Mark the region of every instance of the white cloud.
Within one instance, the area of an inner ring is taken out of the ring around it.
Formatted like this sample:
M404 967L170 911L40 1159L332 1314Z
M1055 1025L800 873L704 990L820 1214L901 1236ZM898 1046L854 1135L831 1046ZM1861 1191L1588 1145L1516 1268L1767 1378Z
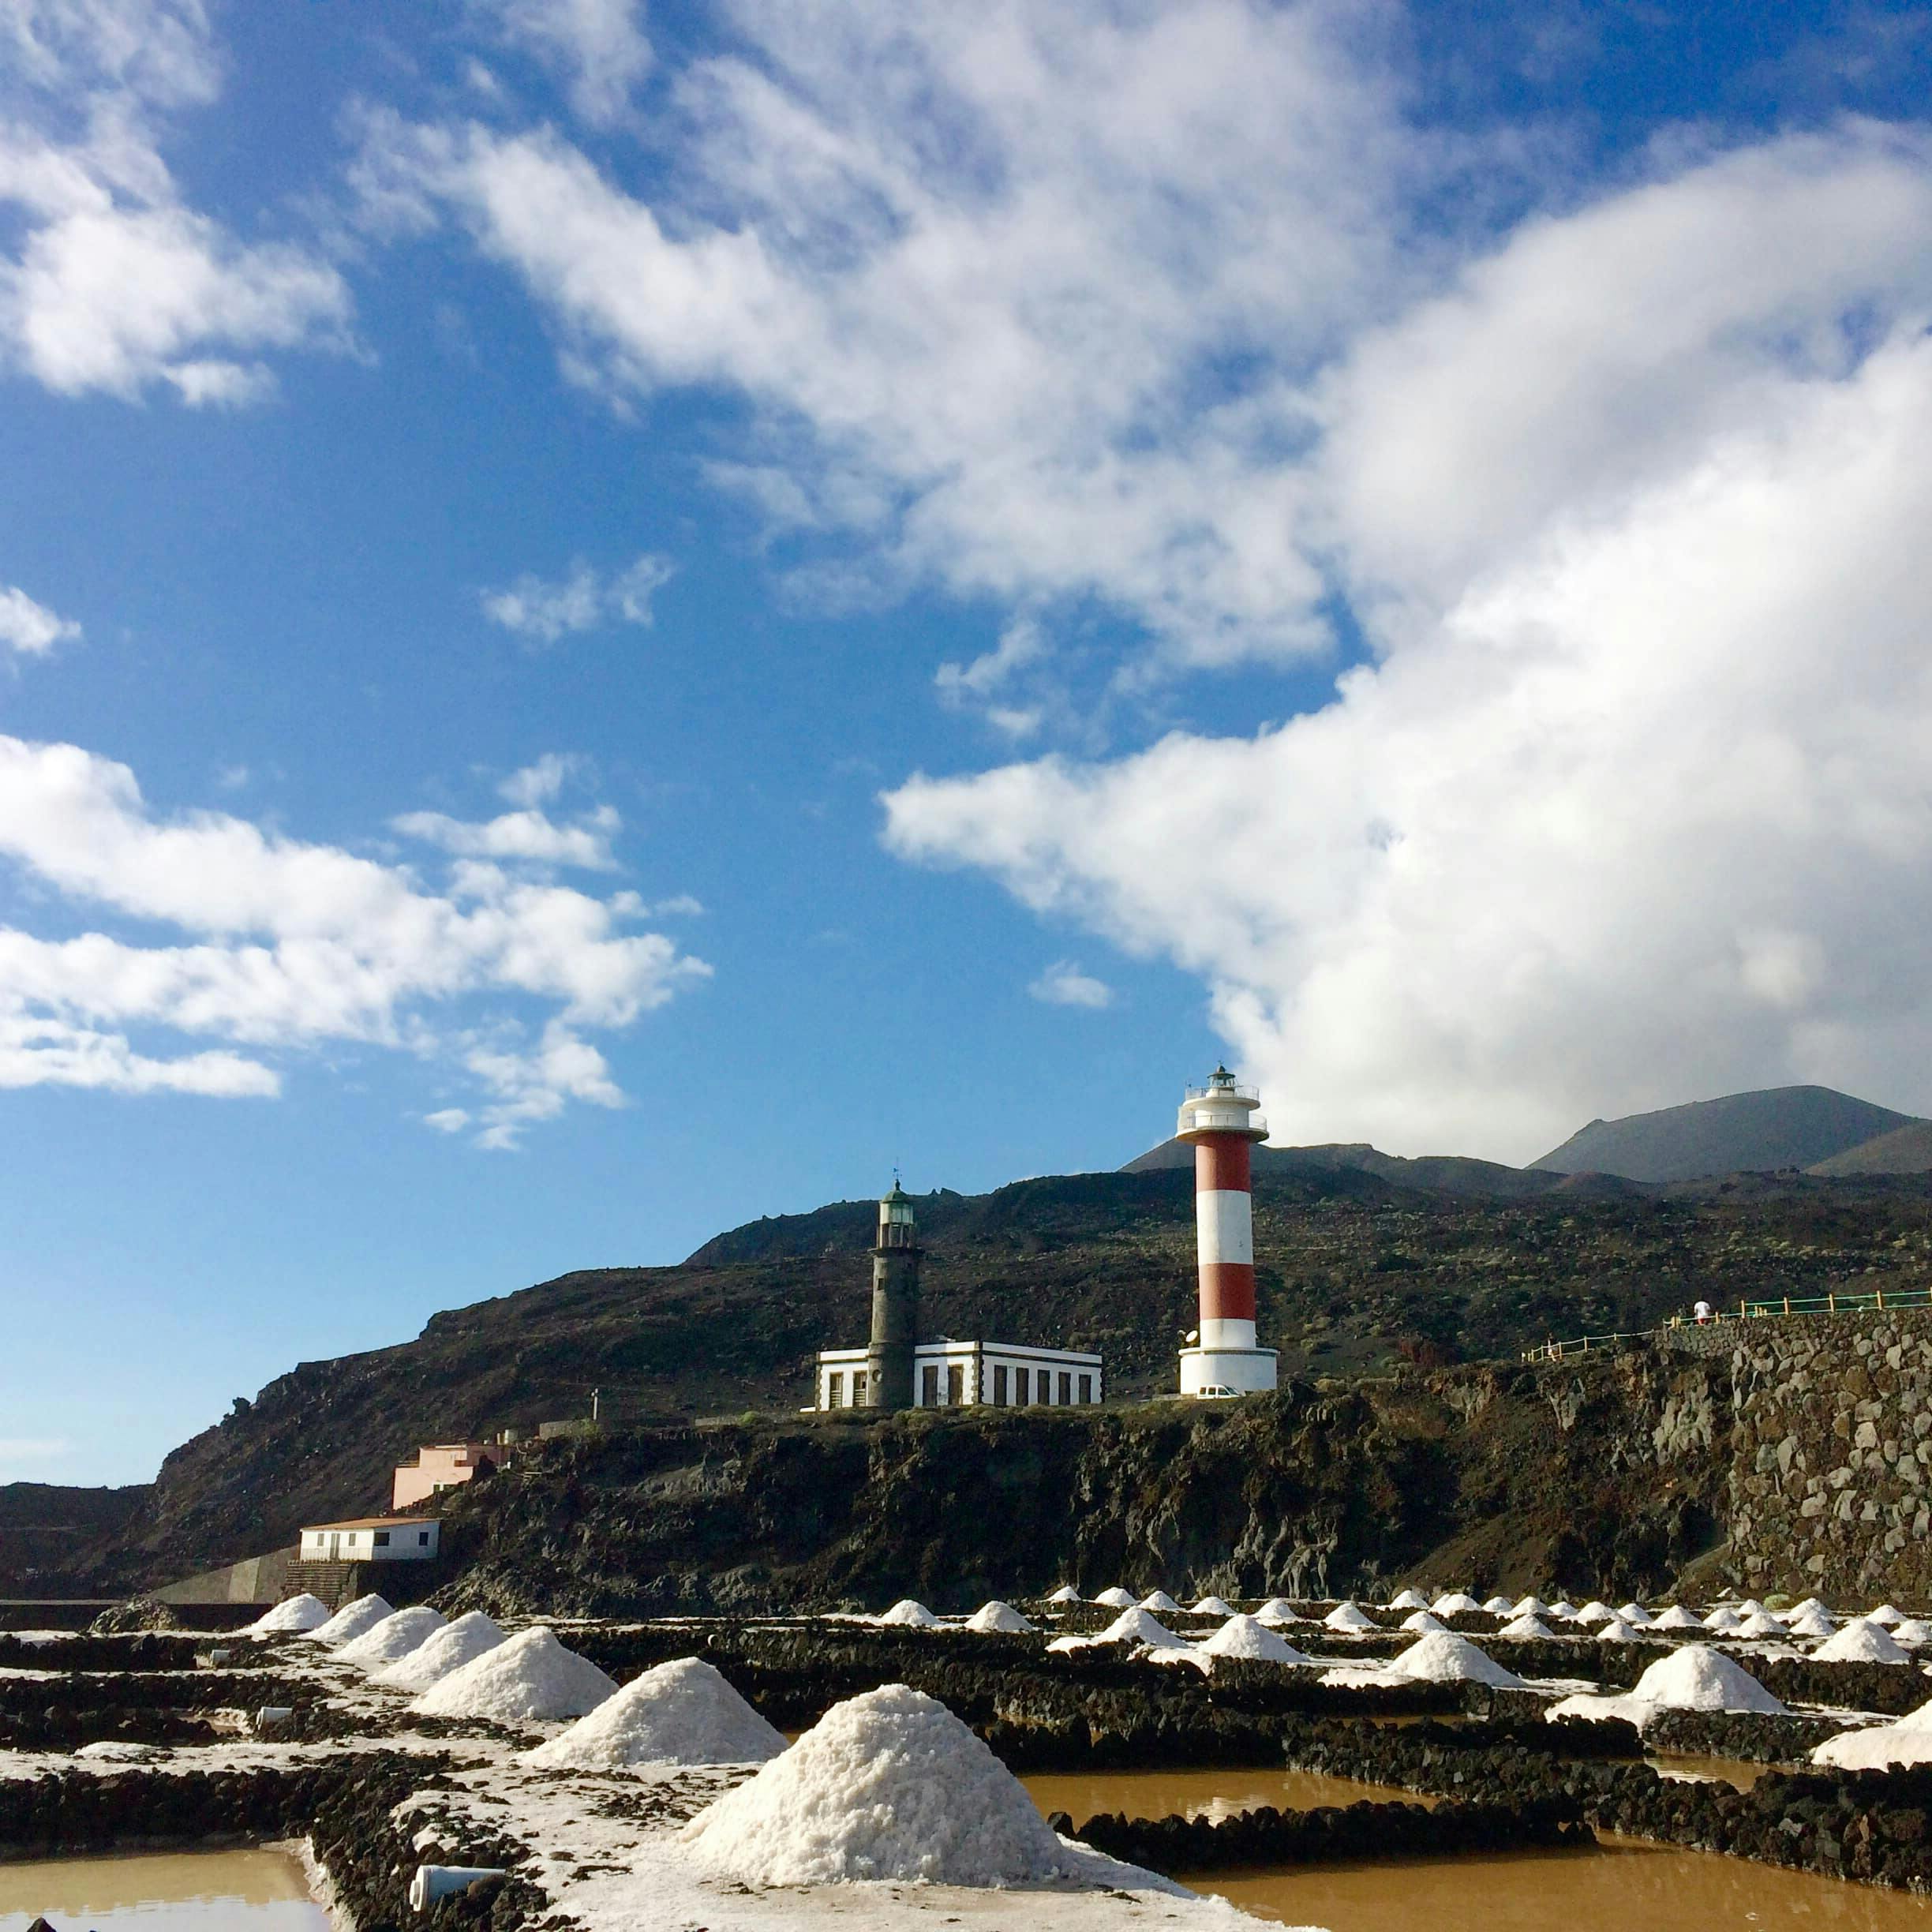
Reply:
M1532 1158L1589 1118L1783 1080L1818 1080L1922 1108L1932 1015L1919 954L1932 910L1932 833L1923 751L1932 726L1917 559L1932 507L1932 340L1909 331L1847 375L1765 376L1755 425L1713 437L1621 502L1563 515L1461 592L1428 627L1410 624L1382 664L1350 672L1330 706L1248 740L1175 735L1146 752L1102 766L1050 759L955 781L914 781L887 799L891 843L908 858L987 867L1030 905L1083 920L1136 954L1166 956L1208 983L1217 1024L1266 1090L1277 1136Z
M1027 988L1031 997L1042 1003L1097 1009L1111 1005L1114 997L1112 988L1104 982L1081 971L1076 962L1064 959L1050 964Z
M484 613L491 621L527 639L552 644L567 634L583 632L614 621L648 626L653 622L651 597L675 572L666 559L646 553L623 571L606 579L582 559L575 561L564 579L545 580L526 572L504 590L484 592L481 601Z
M642 26L644 9L639 0L477 0L481 12L492 17L506 37L527 47L564 78L574 110L593 125L605 126L622 119L629 110L632 90L655 64L653 51Z
M0 586L0 643L23 655L45 655L58 642L79 638L81 628L77 621L63 619L16 587Z
M545 753L529 765L508 775L498 786L499 795L513 805L526 809L540 807L559 796L565 784L583 775L589 769L588 762L578 754Z
M675 386L724 388L751 406L750 460L722 458L710 472L793 533L827 532L840 548L814 567L850 595L859 572L893 590L927 578L964 593L1037 605L1095 597L1150 627L1173 656L1200 663L1321 648L1324 572L1296 541L1309 490L1286 453L1309 446L1320 425L1304 379L1434 252L1411 233L1399 190L1417 165L1391 76L1357 55L1365 24L1332 9L1208 0L1127 13L1108 3L961 9L927 0L888 10L826 3L739 12L747 51L698 59L673 77L664 133L680 155L672 185L648 202L555 133L372 123L360 178L373 207L453 213L558 320L572 376L603 382L620 401Z
M515 1148L528 1125L554 1118L571 1099L613 1109L625 1103L601 1054L561 1021L547 1026L536 1050L527 1052L479 1045L469 1053L465 1064L495 1092L496 1099L479 1110L477 1145L498 1151Z
M425 1124L441 1133L453 1135L461 1133L470 1124L473 1117L467 1110L459 1108L447 1108L431 1112L423 1117Z
M81 917L103 910L137 925L174 927L182 938L168 945L96 930L56 940L0 926L0 1082L229 1095L274 1093L279 1076L264 1055L338 1041L474 1058L474 1015L492 1013L492 1061L470 1067L501 1107L508 1065L519 1061L518 1118L542 1118L538 1089L551 1078L557 1098L610 1101L609 1074L582 1031L624 1028L710 971L659 933L619 931L623 910L530 871L459 856L444 889L427 888L410 869L285 837L224 813L158 816L145 804L131 770L77 747L0 737L0 855ZM216 1039L219 1046L159 1057L129 1046L133 1030ZM545 1009L536 1051L522 1049L520 1007Z
M400 815L391 822L395 830L460 856L495 859L524 860L594 870L613 869L609 839L621 826L620 817L612 807L600 807L573 824L560 825L540 811L529 810L504 814L484 822L460 821L440 813L421 811Z
M311 247L286 241L242 242L221 223L182 202L161 152L162 124L170 112L208 103L219 90L219 69L200 6L163 0L12 0L0 17L0 205L14 210L16 238L0 250L0 357L59 395L101 391L132 399L158 384L170 384L187 404L231 406L258 399L274 387L261 350L343 345L350 309L346 286L335 267Z

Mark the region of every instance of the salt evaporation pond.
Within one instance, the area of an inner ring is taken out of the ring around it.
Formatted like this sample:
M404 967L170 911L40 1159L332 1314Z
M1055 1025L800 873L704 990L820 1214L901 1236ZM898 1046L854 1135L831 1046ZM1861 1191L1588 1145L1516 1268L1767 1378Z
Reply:
M1077 1828L1094 1816L1110 1813L1156 1820L1170 1815L1223 1818L1269 1806L1279 1810L1307 1810L1323 1807L1342 1807L1361 1801L1409 1803L1433 1808L1436 1797L1340 1777L1283 1769L1279 1765L1250 1769L1189 1768L1022 1774L1020 1780L1043 1815L1064 1810Z
M284 1852L254 1850L81 1858L0 1865L0 1932L21 1932L43 1915L55 1926L97 1929L97 1932L331 1932L328 1915L309 1896L300 1866Z
M1871 1887L1699 1852L1612 1840L1593 1849L1534 1852L1255 1872L1170 1874L1195 1890L1217 1893L1253 1915L1295 1926L1317 1925L1335 1932L1557 1932L1572 1926L1596 1932L1776 1932L1778 1928L1805 1927L1807 1932L1932 1932L1932 1897Z

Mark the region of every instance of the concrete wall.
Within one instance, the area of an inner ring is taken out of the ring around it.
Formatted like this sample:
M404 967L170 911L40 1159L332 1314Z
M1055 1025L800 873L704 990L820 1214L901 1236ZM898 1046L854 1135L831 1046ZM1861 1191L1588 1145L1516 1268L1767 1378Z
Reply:
M220 1604L271 1605L288 1594L287 1578L290 1568L298 1556L298 1549L292 1548L249 1559L164 1586L152 1593L162 1601L177 1605Z

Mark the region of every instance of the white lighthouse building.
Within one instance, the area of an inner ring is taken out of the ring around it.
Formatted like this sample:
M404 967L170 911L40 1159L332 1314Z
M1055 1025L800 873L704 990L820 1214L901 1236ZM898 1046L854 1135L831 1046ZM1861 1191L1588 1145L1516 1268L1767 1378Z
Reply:
M1203 1088L1189 1089L1179 1113L1177 1136L1195 1148L1200 1319L1196 1343L1180 1354L1180 1391L1185 1396L1222 1397L1271 1391L1277 1386L1277 1351L1257 1346L1252 1210L1251 1149L1268 1133L1256 1090L1240 1086L1222 1065Z

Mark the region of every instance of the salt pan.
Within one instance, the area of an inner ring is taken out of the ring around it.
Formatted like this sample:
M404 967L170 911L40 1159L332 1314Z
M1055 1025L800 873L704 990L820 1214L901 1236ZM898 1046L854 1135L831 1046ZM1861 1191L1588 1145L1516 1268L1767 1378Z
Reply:
M1322 1621L1327 1627L1339 1631L1360 1631L1379 1627L1371 1618L1351 1601L1345 1600L1327 1613Z
M1538 1617L1526 1615L1514 1618L1503 1626L1498 1634L1500 1637L1520 1641L1543 1640L1552 1638L1554 1634Z
M966 1622L965 1628L982 1634L1024 1634L1032 1632L1035 1627L1019 1612L1001 1601L993 1600L983 1605Z
M894 1881L983 1887L1022 1885L1084 1875L1080 1860L1050 1829L1018 1781L969 1729L934 1698L895 1683L837 1704L789 1750L695 1818L681 1834L701 1866L715 1875L754 1886L823 1885L861 1881Z
M1522 1679L1491 1658L1466 1638L1446 1630L1425 1634L1389 1664L1391 1672L1410 1679L1432 1682L1471 1681L1498 1687L1524 1688Z
M1255 1659L1287 1664L1308 1664L1313 1661L1256 1618L1236 1613L1208 1638L1194 1647L1197 1652L1211 1657Z
M876 1620L882 1626L929 1628L938 1627L938 1619L927 1607L915 1600L902 1599L897 1602Z
M339 1610L323 1624L306 1633L311 1640L333 1647L346 1644L364 1634L393 1612L393 1607L379 1594L369 1593L354 1600Z
M1850 1769L1882 1769L1889 1765L1911 1765L1932 1762L1932 1704L1923 1705L1890 1724L1852 1731L1826 1741L1811 1752L1812 1763Z
M394 1662L420 1646L446 1623L442 1613L425 1604L399 1610L337 1649L339 1657L372 1669Z
M751 1706L713 1665L696 1657L665 1661L646 1671L559 1735L522 1755L528 1763L559 1768L615 1769L642 1763L688 1764L766 1763L786 1750L786 1739Z
M1732 1659L1705 1645L1683 1645L1647 1668L1629 1694L1612 1697L1581 1695L1562 1699L1545 1714L1552 1718L1570 1714L1594 1718L1624 1717L1640 1725L1655 1711L1668 1709L1789 1714L1785 1705Z
M1853 1619L1811 1653L1817 1661L1905 1664L1911 1661L1907 1651L1883 1627L1868 1620Z
M284 1634L305 1634L320 1627L328 1621L331 1614L327 1605L313 1594L305 1593L280 1601L253 1623L245 1627L240 1634L258 1638Z
M480 1612L469 1612L451 1620L400 1659L375 1674L374 1683L395 1689L420 1692L504 1641L504 1632L490 1617Z
M545 1721L582 1717L616 1692L616 1681L587 1660L567 1649L547 1627L537 1626L507 1640L446 1676L416 1700L413 1708L421 1714L492 1719L504 1722Z

